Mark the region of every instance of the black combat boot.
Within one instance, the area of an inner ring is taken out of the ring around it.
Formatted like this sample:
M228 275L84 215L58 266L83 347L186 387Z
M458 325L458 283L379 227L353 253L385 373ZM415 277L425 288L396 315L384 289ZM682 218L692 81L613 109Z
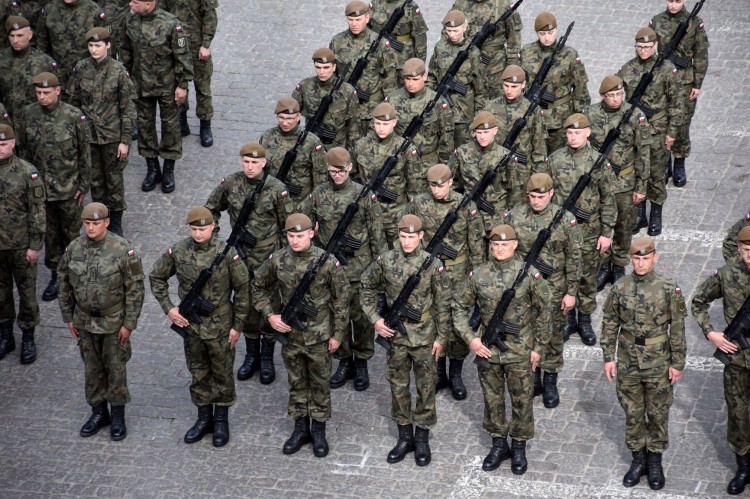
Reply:
M57 270L51 270L51 278L49 282L42 295L43 301L52 301L56 299L58 295L57 274Z
M355 372L355 376L353 384L356 391L362 391L366 390L369 386L369 379L368 364L367 360L355 358L354 362Z
M467 391L462 379L462 368L464 359L449 359L449 383L454 400L464 400L467 396Z
M596 344L596 336L591 323L591 315L578 311L578 332L582 342L586 345L591 346Z
M339 360L339 363L337 369L330 379L329 383L331 388L335 389L343 387L348 379L354 379L355 375L354 362L351 356Z
M557 385L558 374L556 373L544 372L543 393L543 403L546 408L554 408L558 406L560 401Z
M22 328L22 338L20 360L20 364L32 364L37 358L37 350L35 344L34 337L35 327L30 328Z
M625 268L622 266L617 265L612 263L611 282L614 285L617 281L625 276Z
M162 185L161 189L163 193L172 193L175 189L175 178L174 176L175 160L168 159L164 159L163 166L163 170Z
M729 483L727 487L727 493L730 495L737 495L742 493L745 489L746 485L750 483L750 453L743 456L736 454L736 461L738 468L736 474Z
M13 334L13 322L7 322L0 325L0 359L4 358L6 354L11 352L15 350L15 342Z
M431 452L429 444L429 429L424 429L417 426L415 430L415 464L420 467L429 465L431 461Z
M577 332L578 328L578 325L576 317L576 309L574 308L567 313L567 321L562 331L563 341L567 342L571 335Z
M296 419L294 429L289 439L285 443L283 447L283 453L289 455L298 452L303 445L310 443L311 439L310 428L310 420L309 415L301 418Z
M261 339L260 366L260 380L262 384L267 385L272 383L275 379L275 366L273 360L275 344L275 339Z
M648 460L647 464L648 470L648 481L649 487L653 490L659 490L663 488L665 484L665 479L662 466L662 454L648 451Z
M209 120L200 120L200 143L202 147L211 147L214 141L212 136L211 121Z
M632 231L632 235L638 234L641 229L648 227L649 223L646 214L646 199L640 203L636 205L636 219L633 226Z
M191 132L188 121L187 115L187 111L184 107L180 109L179 117L180 133L182 137L189 136Z
M110 416L106 401L99 404L92 407L92 414L88 420L83 426L80 431L80 435L83 437L89 437L94 435L102 428L111 424Z
M246 349L246 354L243 363L237 371L237 379L243 381L251 378L259 368L260 362L260 338L252 339L245 337Z
M314 456L321 458L327 456L329 452L329 447L327 442L325 433L326 429L326 423L312 420L311 427L311 436L313 447Z
M673 176L673 169L672 165L673 165L671 152L670 154L668 151L668 156L667 161L665 167L665 185L669 182L669 178ZM674 165L677 166L677 160L675 157Z
M228 443L230 438L230 434L228 420L228 413L229 407L214 405L214 426L212 438L212 443L214 447L222 447Z
M437 365L436 392L449 386L448 381L448 377L446 371L447 358L444 356L439 358Z
M527 471L528 463L525 455L526 441L519 441L515 439L512 439L510 455L511 453L511 465L512 473L516 475L522 475Z
M648 235L653 237L661 234L662 230L662 205L659 205L651 201L651 207L649 219L649 224L647 232Z
M407 454L414 451L414 432L412 423L405 425L398 425L398 440L396 445L389 453L387 457L387 462L391 464L397 463L403 460L406 455Z
M120 441L127 437L127 431L125 422L124 405L119 406L111 406L111 419L110 436L112 441Z
M492 447L483 462L482 469L485 471L492 471L496 469L501 465L502 461L506 460L510 458L510 450L508 446L506 437L492 437Z
M205 435L214 431L213 414L213 405L206 405L204 406L199 406L198 411L198 418L195 423L187 432L184 437L184 442L187 444L195 443L201 440Z
M533 397L537 397L543 393L542 372L541 366L538 366L534 373L534 384Z
M142 184L142 191L147 192L154 190L157 184L162 181L162 174L158 156L154 158L146 158L147 173Z
M632 452L633 459L630 468L623 478L623 487L632 487L636 485L640 482L641 477L647 474L648 470L646 460L647 462L647 452L645 448Z
M124 237L122 226L122 219L123 211L110 211L109 213L110 223L108 227L109 231L121 237Z
M674 169L673 182L674 186L679 187L684 187L687 181L686 177L685 162L685 158L674 158Z
M612 270L612 266L610 262L607 262L602 264L597 275L596 281L597 287L597 291L601 292L608 283L610 282Z

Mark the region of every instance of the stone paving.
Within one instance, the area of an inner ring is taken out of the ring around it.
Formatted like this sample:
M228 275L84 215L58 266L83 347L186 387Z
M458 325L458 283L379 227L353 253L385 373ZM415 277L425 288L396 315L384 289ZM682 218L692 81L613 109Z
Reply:
M529 471L521 477L513 476L507 463L494 473L481 472L481 462L491 441L481 428L483 402L472 363L464 371L470 397L458 403L446 391L437 395L438 422L432 433L433 463L418 469L411 458L391 466L384 460L397 435L390 417L390 393L384 374L385 355L379 348L371 364L371 388L358 393L349 385L333 392L333 417L327 426L331 455L317 460L308 447L292 457L280 453L293 424L286 414L286 374L277 351L277 382L262 387L257 378L237 384L238 402L230 411L231 442L219 450L208 440L188 446L181 441L196 415L188 393L189 378L179 338L168 329L166 318L149 292L133 341L133 357L129 365L132 402L127 408L128 439L111 443L107 431L85 440L77 433L90 412L83 395L83 369L77 349L62 321L56 302L42 304L42 323L38 329L39 360L31 366L19 365L16 351L0 363L0 497L360 497L675 497L721 497L734 471L734 459L725 442L726 419L719 363L710 357L712 349L690 317L687 321L689 360L686 373L676 390L670 425L671 446L664 456L667 487L653 493L644 481L633 489L622 488L621 479L631 458L624 444L624 418L612 385L603 378L600 347L585 347L574 337L565 347L566 368L560 378L562 404L551 411L535 400L536 436L528 446ZM345 2L314 1L221 0L219 34L212 47L215 60L215 147L203 150L198 143L196 118L189 119L195 133L185 140L184 157L178 164L176 193L167 195L139 190L145 169L144 159L134 155L126 172L129 208L124 217L124 229L141 253L147 270L168 245L187 234L183 224L187 207L202 203L222 176L239 169L237 154L241 145L275 124L272 111L278 97L290 94L296 82L313 73L310 54L346 26L342 13ZM665 210L665 232L658 238L659 270L676 278L689 298L697 283L721 264L720 244L727 228L750 208L748 180L750 132L743 109L749 92L750 54L747 43L750 23L746 0L709 0L701 13L711 42L711 61L693 130L693 155L688 161L688 186L670 190ZM601 79L633 56L633 34L665 5L660 1L599 2L526 0L521 7L525 43L533 40L533 19L540 10L554 11L561 26L577 21L568 43L579 50L591 78L589 88L595 93ZM439 35L440 20L451 4L446 0L421 0L432 48ZM50 276L43 267L39 273L39 294ZM236 366L245 352L241 343ZM722 316L718 305L711 315Z

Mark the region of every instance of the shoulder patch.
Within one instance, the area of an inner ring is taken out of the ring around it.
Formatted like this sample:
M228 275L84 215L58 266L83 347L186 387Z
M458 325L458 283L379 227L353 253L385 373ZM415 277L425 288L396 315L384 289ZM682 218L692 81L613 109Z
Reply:
M341 266L340 262L337 260L335 260L335 266L336 268L340 268Z
M136 254L134 249L131 249L127 252L128 256L132 257Z
M646 120L645 116L639 116L638 120L639 120L640 123L642 123L646 121Z
M273 257L273 253L272 253L268 256L268 260L271 260Z
M181 33L183 31L183 27L180 25L176 25L175 27L175 31L179 33Z
M443 273L445 269L443 265L442 264L438 270L439 273Z
M7 112L3 114L3 119L7 121L10 121L10 117L8 113Z
M537 280L539 280L541 278L541 274L540 272L536 272L534 275L534 279Z
M750 212L748 213L746 213L745 218L746 222L748 220L750 220Z
M577 220L574 218L569 222L570 226L576 226L577 224Z
M232 257L233 262L238 262L236 261L240 260L240 256L238 255L234 255L233 259Z
M477 216L478 212L478 210L477 209L473 209L470 213L471 216L473 217Z
M220 180L220 184L223 184L225 182L225 178L223 178Z
M414 157L418 156L418 151L417 149L413 149L411 154L412 154L413 158Z
M357 92L355 88L353 91L353 95L356 96L357 96Z
M675 293L677 294L681 294L681 288L677 287L675 289Z
M298 83L295 87L295 90L300 90L300 86Z
M576 56L575 62L577 63L581 63L582 61L583 60L579 57L581 56L577 57Z
M289 194L287 190L284 190L280 195L280 197L285 198L289 196Z
M381 261L381 256L379 255L376 260L376 262L380 263Z
M718 270L714 270L716 271L713 271L712 276L716 276L718 274Z
M372 194L371 196L371 200L374 201L378 200L377 199L377 195L376 194Z
M470 280L473 276L473 271L470 271L469 275L468 276L468 277Z
M648 24L650 26L648 27L653 27L654 23L653 24L653 20L650 20Z
M449 105L445 102L443 102L441 106L443 110L444 109L448 109L449 107Z
M167 255L170 256L172 255L172 248L170 247L168 247L167 251Z
M31 179L34 180L38 180L39 178L39 174L35 172L31 174Z
M315 151L319 151L318 152L322 150L322 144L321 146L320 144L315 147Z
M52 66L54 69L58 69L59 66L57 62L54 62L53 61Z
M415 11L415 14L420 15L421 15L421 11L418 7Z
M698 27L699 29L703 30L704 28L704 23L700 23Z
M107 18L106 13L102 12L99 14L99 18L103 21L106 21Z
M678 69L676 68L674 68L672 72L676 75L678 73Z
M86 122L86 117L87 116L83 115L80 117L80 121L82 122Z

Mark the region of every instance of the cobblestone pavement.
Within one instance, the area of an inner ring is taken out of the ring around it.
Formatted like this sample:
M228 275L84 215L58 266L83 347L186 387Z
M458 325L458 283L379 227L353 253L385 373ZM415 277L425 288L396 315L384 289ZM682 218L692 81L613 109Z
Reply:
M631 457L624 444L624 418L613 387L603 377L600 348L583 346L575 337L565 346L566 367L560 378L561 405L549 411L536 399L536 436L528 446L529 470L522 478L512 475L507 463L491 474L480 470L491 439L482 431L483 402L472 363L464 371L470 397L459 403L443 391L437 396L438 423L432 432L433 463L427 468L417 468L411 459L389 466L384 457L397 438L390 416L390 392L384 376L385 357L380 349L371 363L372 385L366 392L355 392L350 384L333 392L334 415L329 425L330 456L318 460L307 447L295 456L284 456L280 450L293 425L286 414L286 375L279 352L276 356L277 382L263 387L256 378L238 384L238 403L230 410L231 441L226 448L214 449L209 440L188 446L181 439L197 413L188 396L189 379L179 338L167 328L167 320L149 293L133 339L133 358L129 365L132 402L127 408L128 438L113 444L106 431L86 440L77 433L90 412L83 395L83 369L77 349L61 319L57 303L41 303L43 319L38 331L39 360L31 366L19 365L16 351L0 363L0 497L195 497L212 496L291 497L519 497L721 497L734 470L734 459L725 442L726 420L719 365L692 319L688 318L689 360L684 380L678 385L671 414L671 446L664 456L667 486L656 494L644 483L630 490L620 486ZM125 231L142 254L146 270L169 244L187 234L183 222L188 206L202 204L219 178L239 168L238 149L274 124L273 107L278 98L291 92L296 82L313 73L310 54L345 26L342 2L321 1L221 0L219 36L212 46L215 56L215 147L200 148L195 117L189 119L195 133L185 140L185 157L177 163L177 192L167 195L139 190L145 169L144 158L134 157L126 172L129 208L124 217ZM750 132L743 109L749 94L750 54L747 43L750 23L746 0L708 0L702 12L711 43L711 63L693 128L694 154L688 161L688 186L670 190L665 210L665 231L658 239L661 272L675 276L689 298L697 282L721 264L720 243L728 227L750 208L748 181ZM577 21L568 43L579 50L591 78L589 88L595 92L601 79L633 56L633 34L664 6L662 1L525 1L521 8L525 43L532 40L533 17L544 8L556 13L561 26ZM430 47L438 40L440 19L450 7L449 0L419 0L430 29ZM46 269L40 269L39 294L50 276ZM241 343L236 365L245 353Z

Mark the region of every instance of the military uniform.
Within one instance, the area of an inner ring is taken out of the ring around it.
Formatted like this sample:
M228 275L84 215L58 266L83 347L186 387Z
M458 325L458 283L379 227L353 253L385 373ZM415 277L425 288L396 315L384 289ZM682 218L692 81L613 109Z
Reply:
M333 100L322 122L322 126L335 134L335 138L331 141L321 138L326 150L336 146L348 148L360 137L359 120L359 106L356 92L352 86L344 82L339 89L333 96ZM310 77L303 80L297 85L291 96L299 102L302 115L308 120L312 120L324 97L330 93L336 79L335 75L325 82L320 81L317 76Z
M42 8L49 4L53 0L26 0L21 3L22 16L28 19L31 25L32 26L36 26L41 13Z
M406 5L403 15L390 34L398 41L404 44L404 49L400 52L396 51L397 64L400 68L408 59L416 57L425 60L427 55L427 35L428 27L416 2L411 1ZM395 9L400 7L404 4L403 0L376 0L371 3L371 16L370 27L375 33L379 33L384 27ZM403 86L403 82L399 79L397 83L399 87Z
M125 19L130 13L129 0L98 0L97 2L103 10L106 16L106 22L105 26L110 33L112 38L110 54L115 59L124 36L124 27Z
M727 264L733 263L739 261L739 254L737 248L737 237L740 231L745 227L750 226L750 212L747 213L729 229L722 245L722 256Z
M0 49L4 49L9 47L8 32L5 25L8 17L11 16L17 16L22 17L24 16L21 5L17 0L0 0Z
M16 121L25 106L36 102L35 86L31 83L34 76L43 72L50 72L54 74L58 71L58 65L53 59L36 48L28 47L20 51L15 51L11 46L0 52L0 93L8 114L15 124L14 128L18 128Z

